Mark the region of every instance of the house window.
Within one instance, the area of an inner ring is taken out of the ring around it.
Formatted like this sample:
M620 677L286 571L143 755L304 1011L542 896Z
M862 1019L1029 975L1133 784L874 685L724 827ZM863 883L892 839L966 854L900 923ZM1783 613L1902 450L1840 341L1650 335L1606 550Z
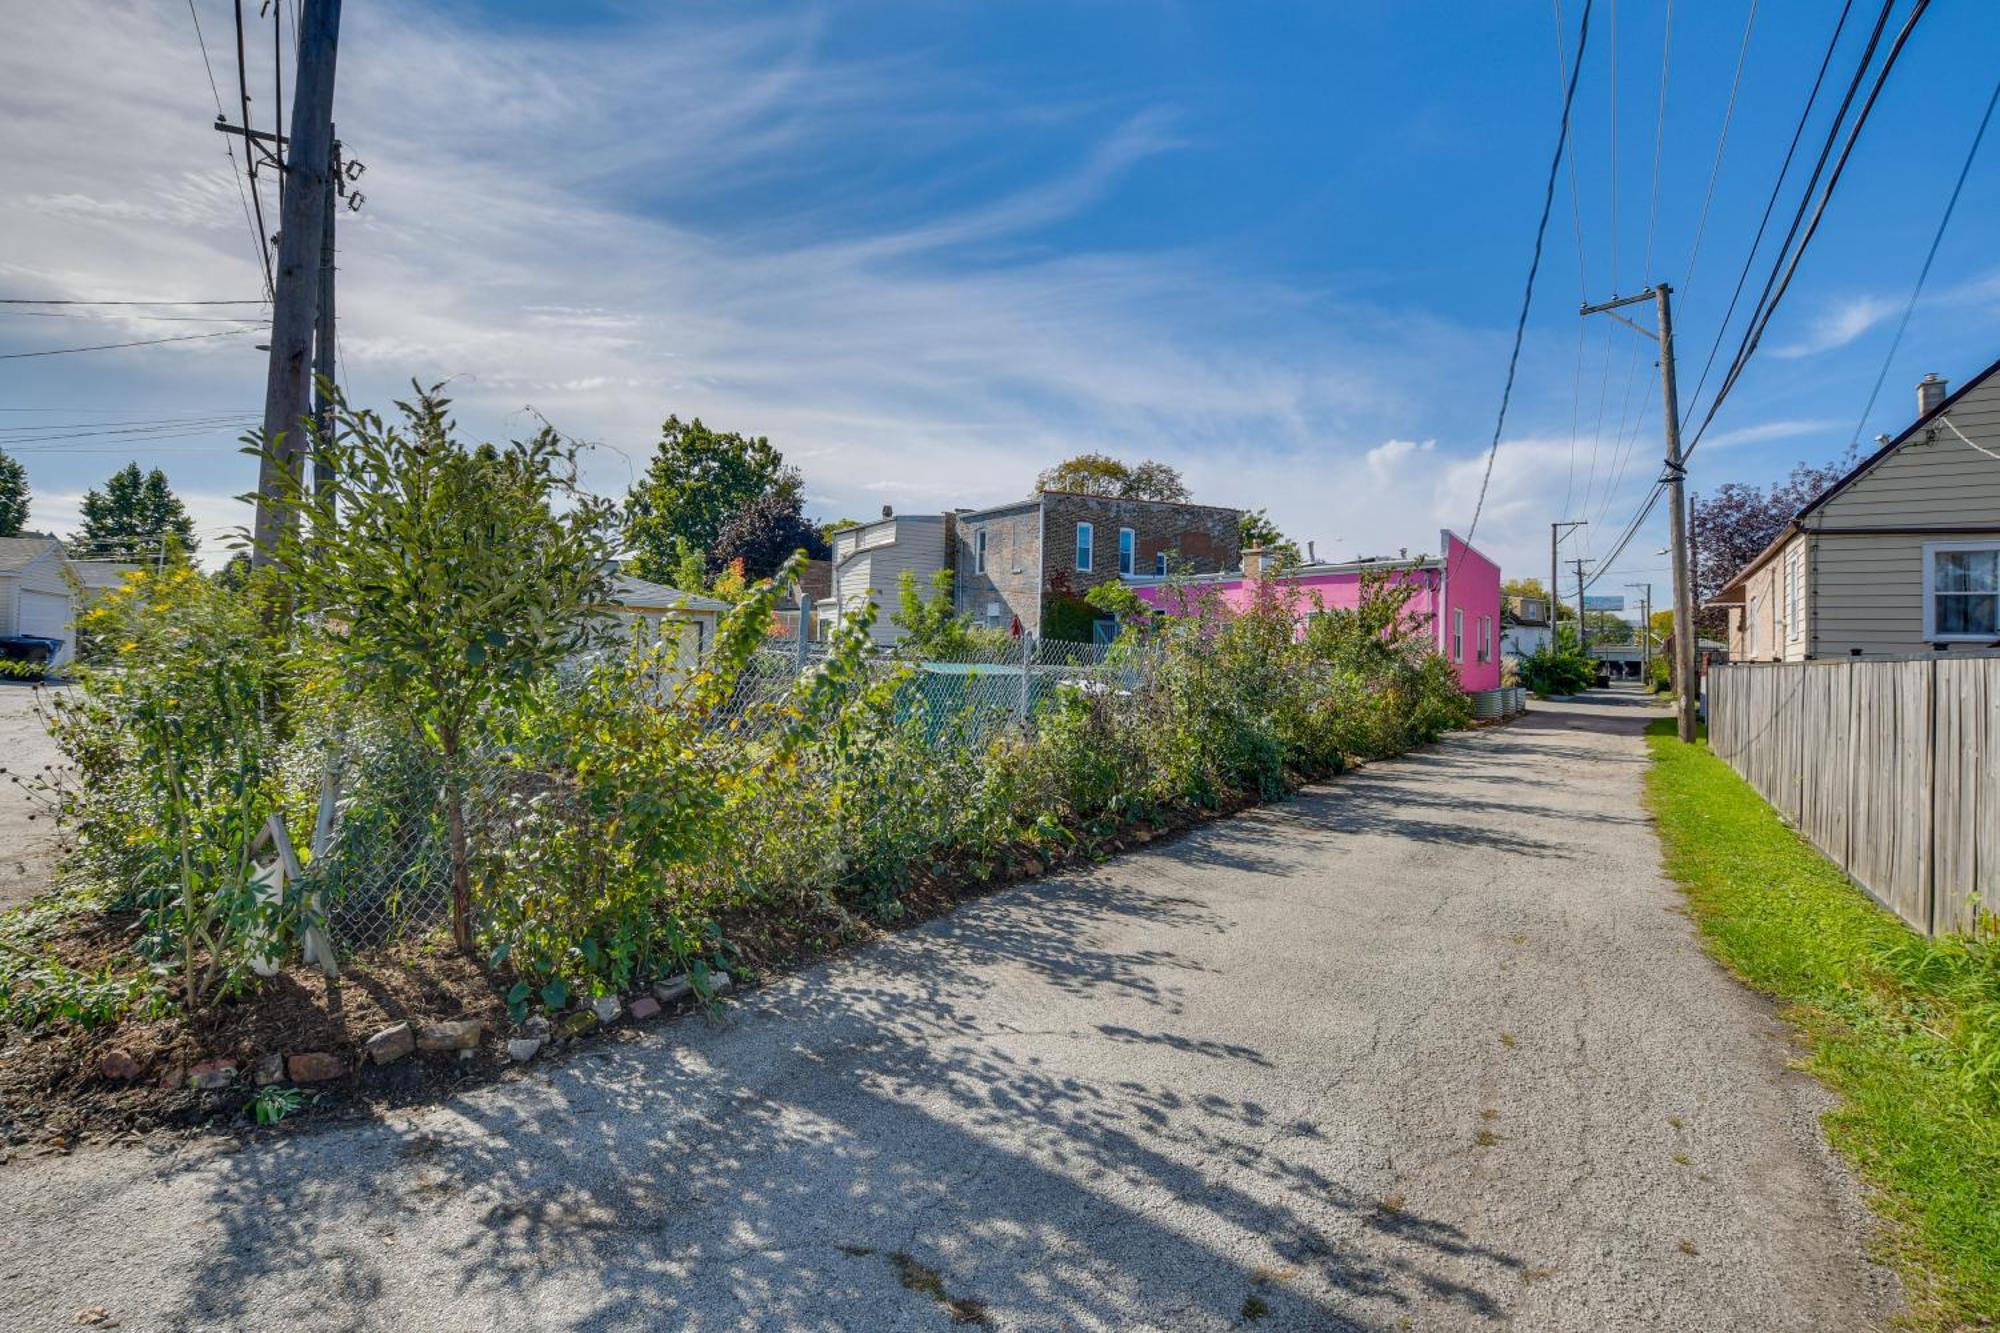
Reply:
M1121 575L1130 575L1135 572L1136 550L1136 535L1134 530L1129 528L1120 528L1118 534L1118 570Z
M1090 572L1093 567L1094 528L1092 524L1087 522L1079 522L1076 531L1076 567L1079 572Z
M1452 614L1451 660L1458 663L1464 662L1463 645L1463 609L1454 607Z
M1477 648L1477 660L1481 663L1490 662L1492 653L1492 617L1481 616L1479 623L1479 634Z
M1786 622L1786 638L1788 642L1795 642L1801 639L1803 634L1803 591L1802 558L1800 551L1789 552L1786 560L1784 601Z
M1154 572L1156 576L1165 576L1168 571L1168 558L1165 552L1156 553L1154 565Z
M988 531L981 529L975 534L975 574L986 574L987 564Z
M2000 542L1937 542L1924 545L1925 597L1925 638L1931 641L1967 640L1992 641L2000 638Z
M1754 660L1759 651L1761 596L1753 593L1748 599L1745 614L1745 643L1747 655Z

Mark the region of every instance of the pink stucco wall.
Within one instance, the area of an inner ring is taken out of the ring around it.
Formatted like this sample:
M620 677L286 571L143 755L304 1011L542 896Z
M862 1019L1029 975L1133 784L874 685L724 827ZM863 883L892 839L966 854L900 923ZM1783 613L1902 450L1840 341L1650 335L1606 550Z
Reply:
M1449 531L1442 534L1443 560L1432 559L1415 568L1398 571L1394 577L1419 586L1405 609L1433 639L1439 651L1451 657L1453 612L1463 614L1462 652L1454 659L1462 687L1468 691L1498 688L1501 674L1498 643L1501 601L1500 572L1496 564ZM1361 573L1354 569L1295 573L1271 580L1278 594L1294 596L1299 616L1318 610L1354 610L1360 603ZM1256 589L1239 573L1199 580L1195 587L1214 592L1223 604L1235 610L1250 605ZM1133 589L1142 601L1171 611L1175 608L1175 584L1141 584ZM1480 661L1481 621L1485 620L1485 661Z

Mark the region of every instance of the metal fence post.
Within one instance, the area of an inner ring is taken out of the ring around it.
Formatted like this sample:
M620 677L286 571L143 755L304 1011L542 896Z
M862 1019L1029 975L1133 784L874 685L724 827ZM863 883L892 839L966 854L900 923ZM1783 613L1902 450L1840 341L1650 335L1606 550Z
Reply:
M1034 655L1034 634L1024 631L1021 636L1020 680L1017 707L1017 720L1025 727L1029 714L1031 694L1031 662Z
M807 670L809 655L808 628L813 602L811 595L801 591L798 600L798 618L796 630L796 672L802 676Z

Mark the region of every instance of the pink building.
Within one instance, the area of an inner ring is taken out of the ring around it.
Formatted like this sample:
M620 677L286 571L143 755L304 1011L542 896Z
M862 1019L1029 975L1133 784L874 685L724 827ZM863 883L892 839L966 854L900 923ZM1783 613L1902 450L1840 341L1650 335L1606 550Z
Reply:
M1449 530L1440 533L1443 557L1425 557L1415 560L1379 559L1303 565L1279 575L1265 575L1259 552L1244 552L1245 570L1180 578L1143 576L1126 578L1140 599L1164 610L1174 611L1177 597L1213 591L1227 607L1250 605L1258 580L1268 578L1282 590L1297 591L1301 617L1317 611L1352 610L1359 605L1363 574L1386 573L1395 580L1418 585L1406 609L1434 639L1439 652L1455 664L1462 687L1468 692L1495 689L1501 684L1499 629L1502 601L1498 566Z

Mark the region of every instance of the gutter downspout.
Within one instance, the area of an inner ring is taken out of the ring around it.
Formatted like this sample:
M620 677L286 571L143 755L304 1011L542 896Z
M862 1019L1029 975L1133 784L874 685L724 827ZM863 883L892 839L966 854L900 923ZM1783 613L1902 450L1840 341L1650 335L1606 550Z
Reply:
M1446 618L1448 611L1449 559L1451 533L1446 529L1441 531L1441 557L1436 588L1437 599L1434 616L1437 628L1438 648L1440 655L1451 661L1448 649Z

